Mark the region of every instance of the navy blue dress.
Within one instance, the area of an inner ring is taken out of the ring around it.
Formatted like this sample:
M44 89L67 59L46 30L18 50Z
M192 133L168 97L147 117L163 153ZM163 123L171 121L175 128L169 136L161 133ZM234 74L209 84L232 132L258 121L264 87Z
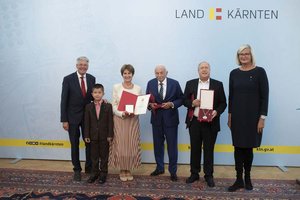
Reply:
M231 130L232 136L233 146L243 148L253 148L261 146L262 133L258 133L257 128L258 122L261 114L267 116L268 108L268 102L269 92L268 79L265 70L261 67L256 66L254 69L247 71L243 71L238 68L231 71L229 81L229 113L231 113Z

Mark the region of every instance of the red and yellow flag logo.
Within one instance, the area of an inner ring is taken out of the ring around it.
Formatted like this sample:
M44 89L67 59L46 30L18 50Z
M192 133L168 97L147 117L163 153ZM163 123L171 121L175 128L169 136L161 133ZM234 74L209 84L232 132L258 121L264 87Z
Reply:
M209 19L212 20L222 20L222 16L220 15L222 12L222 8L210 8L209 11Z

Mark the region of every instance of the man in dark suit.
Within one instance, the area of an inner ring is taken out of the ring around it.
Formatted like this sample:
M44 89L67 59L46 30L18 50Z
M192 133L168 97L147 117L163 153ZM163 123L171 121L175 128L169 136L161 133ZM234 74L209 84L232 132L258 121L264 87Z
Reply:
M178 148L178 126L179 122L178 109L183 103L183 94L179 83L175 80L167 77L167 71L164 65L158 65L155 69L155 74L156 78L153 79L148 82L146 92L147 94L151 94L149 106L152 111L151 114L151 120L153 135L154 149L154 153L157 166L155 170L151 174L151 176L156 176L164 173L164 144L165 138L167 143L167 148L169 160L169 167L168 169L171 175L171 181L177 181L177 170Z
M83 132L84 130L84 111L86 104L90 103L92 99L91 93L93 85L95 84L95 77L91 75L86 73L88 69L89 63L88 58L84 57L78 57L76 67L77 71L63 78L61 101L61 121L64 129L69 132L69 137L71 145L71 155L74 173L74 181L81 181L81 167L79 157L79 143L80 133L84 136ZM90 146L86 142L86 155L85 172L88 173L91 171Z
M210 78L210 67L209 63L205 62L201 62L198 67L199 78L188 81L185 88L184 95L184 104L188 109L186 120L186 124L189 129L191 150L190 165L190 170L191 174L189 178L187 178L186 183L192 183L197 180L199 180L199 173L201 169L201 160L202 146L203 144L204 158L204 171L205 175L204 177L209 187L214 187L215 185L213 178L213 166L214 146L217 138L217 134L220 130L220 116L224 111L227 105L224 91L222 82ZM198 119L200 108L200 89L205 89L214 90L212 118L212 122L200 122Z

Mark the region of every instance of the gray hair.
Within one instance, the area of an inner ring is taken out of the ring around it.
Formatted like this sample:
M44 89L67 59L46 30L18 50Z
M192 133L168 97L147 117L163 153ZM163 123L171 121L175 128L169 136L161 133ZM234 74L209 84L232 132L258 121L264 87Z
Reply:
M250 45L249 44L245 44L241 46L240 46L237 52L236 57L236 61L239 66L241 65L239 58L239 54L245 49L249 49L250 50L251 58L252 65L255 66L256 64L255 58L253 52L253 51Z
M77 64L81 61L87 61L85 62L89 63L89 59L88 58L84 56L81 56L77 58Z
M198 66L198 72L200 67L200 66L205 63L207 63L210 69L210 65L207 61L203 61L199 63Z
M155 73L157 69L162 69L167 72L168 72L166 68L163 64L158 64L155 68Z

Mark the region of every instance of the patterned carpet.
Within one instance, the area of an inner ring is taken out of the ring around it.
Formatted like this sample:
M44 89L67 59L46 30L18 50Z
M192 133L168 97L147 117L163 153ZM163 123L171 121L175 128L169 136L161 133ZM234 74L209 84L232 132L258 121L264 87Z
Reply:
M7 169L0 169L0 199L109 199L113 200L118 199L124 199L129 200L133 199L144 200L156 199L154 200L171 199L237 199L300 199L300 186L293 180L289 181L279 180L271 180L253 179L254 191L247 191L241 188L239 191L232 193L226 191L227 187L233 183L234 179L215 179L216 187L212 188L207 187L203 179L192 184L185 184L185 177L179 177L179 181L174 183L170 181L168 176L153 177L147 176L135 176L134 180L130 182L121 182L116 175L109 175L108 180L104 185L86 183L88 176L84 174L82 182L72 182L73 173L69 172L40 171L34 170Z

